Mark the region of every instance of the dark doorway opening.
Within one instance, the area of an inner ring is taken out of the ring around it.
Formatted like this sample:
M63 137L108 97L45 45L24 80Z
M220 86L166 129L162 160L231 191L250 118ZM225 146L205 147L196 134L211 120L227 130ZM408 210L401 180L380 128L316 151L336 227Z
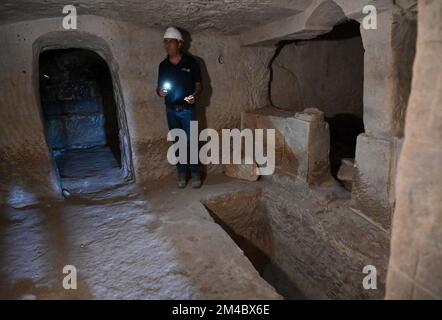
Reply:
M122 178L121 171L121 154L119 138L119 125L111 74L106 61L93 51L82 49L56 49L42 52L39 58L39 81L41 102L43 113L47 142L52 152L61 180L62 187L79 191L85 191L89 188L111 185Z
M332 176L336 178L338 181L343 182L346 187L347 185L345 176L337 175L343 166L350 166L354 165L357 139L358 135L364 132L364 126L362 118L352 114L339 114L326 119L330 127L330 167ZM348 176L348 180L350 183L353 178L352 176Z
M364 50L362 38L360 31L360 25L357 21L349 20L334 27L332 31L318 38L320 40L341 43L345 50L337 50L331 53L330 59L336 60L338 65L340 65L340 69L336 69L336 74L333 79L334 82L339 82L339 85L331 86L337 89L335 96L342 94L348 95L346 99L340 101L346 104L334 104L333 100L330 101L330 112L326 113L326 119L330 126L330 162L331 174L346 187L351 189L353 166L355 157L357 136L365 131L363 120L363 94L364 72ZM352 90L340 93L338 89L343 87Z

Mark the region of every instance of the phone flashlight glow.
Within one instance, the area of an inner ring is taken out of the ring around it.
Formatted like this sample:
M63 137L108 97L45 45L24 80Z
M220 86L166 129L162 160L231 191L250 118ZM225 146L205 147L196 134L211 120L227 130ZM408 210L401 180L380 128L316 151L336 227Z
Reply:
M163 87L163 89L167 91L171 89L172 87L171 83L169 82L164 82Z

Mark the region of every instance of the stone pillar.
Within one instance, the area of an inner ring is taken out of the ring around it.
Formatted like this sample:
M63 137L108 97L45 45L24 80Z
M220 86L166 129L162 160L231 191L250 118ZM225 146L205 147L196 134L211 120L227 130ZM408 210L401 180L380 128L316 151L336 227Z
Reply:
M355 162L356 172L352 193L353 207L359 210L372 221L388 231L391 224L391 213L394 207L394 181L396 170L396 161L402 144L403 120L409 94L415 47L415 24L406 17L398 8L378 14L378 30L366 30L361 26L361 34L363 39L365 51L364 74L364 118L365 132L358 137Z
M418 17L419 29L416 61L414 67L413 87L406 117L405 138L398 166L396 202L392 232L391 254L387 280L386 299L442 299L442 152L442 63L440 58L442 54L442 2L438 0L420 0L418 4Z

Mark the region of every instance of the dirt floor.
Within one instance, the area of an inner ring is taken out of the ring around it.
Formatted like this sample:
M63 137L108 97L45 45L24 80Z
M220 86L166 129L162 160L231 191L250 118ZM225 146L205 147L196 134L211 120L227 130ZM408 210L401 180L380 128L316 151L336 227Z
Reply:
M304 227L309 231L308 219L302 218L302 214L314 214L321 220L321 230L327 226L331 232L327 241L314 241L318 231L313 230L309 239L313 244L304 248L321 259L321 254L314 250L316 242L323 250L330 243L334 243L333 247L351 260L354 255L373 258L385 268L388 255L388 236L348 208L349 194L334 185L313 191L296 182L291 184L262 180L255 183L235 180L220 175L209 177L200 190L175 188L176 180L166 180L150 185L121 185L97 192L72 194L66 200L49 203L40 203L21 208L2 207L0 218L0 298L39 299L65 298L86 299L282 299L269 283L265 281L225 230L216 222L203 204L216 197L255 190L266 190L268 203L270 194L276 195L270 204L286 215L293 216L293 226L275 237L293 236L294 243L304 243L295 228ZM333 291L334 286L328 286L331 290L304 292L306 297L328 298L363 297L364 294L355 293L351 286L338 292ZM78 273L78 290L65 290L62 286L64 265L74 265ZM290 263L298 263L298 273L311 256L302 261L302 244ZM325 259L325 263L340 262L340 254L334 255L333 251ZM349 279L337 280L332 282L340 288ZM309 280L301 288L312 282L308 278L297 276L296 281ZM362 238L360 245L351 242L351 238ZM349 266L353 275L360 268ZM287 210L277 207L291 203ZM358 232L362 230L368 234L368 238ZM384 293L380 292L372 297L379 298ZM315 280L324 281L321 277L314 276ZM283 216L282 225L288 225ZM307 265L306 274L311 273ZM359 282L359 272L355 280Z

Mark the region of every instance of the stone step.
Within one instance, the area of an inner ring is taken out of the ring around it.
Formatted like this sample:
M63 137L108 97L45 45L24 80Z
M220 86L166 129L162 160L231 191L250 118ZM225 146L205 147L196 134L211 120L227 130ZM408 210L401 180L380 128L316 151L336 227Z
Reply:
M355 159L347 158L345 158L341 160L341 165L338 172L337 176L339 180L343 182L345 188L350 191L352 190L352 186L356 170L355 165Z

